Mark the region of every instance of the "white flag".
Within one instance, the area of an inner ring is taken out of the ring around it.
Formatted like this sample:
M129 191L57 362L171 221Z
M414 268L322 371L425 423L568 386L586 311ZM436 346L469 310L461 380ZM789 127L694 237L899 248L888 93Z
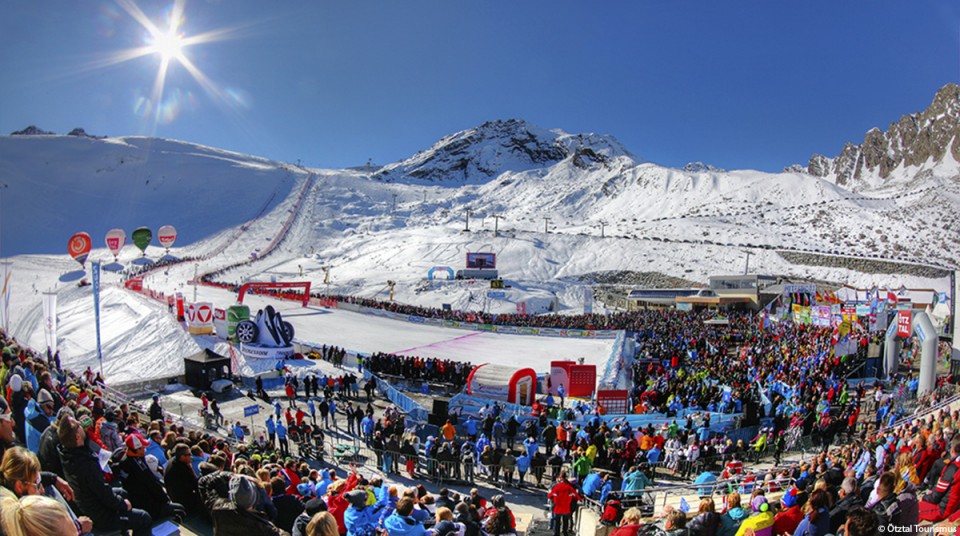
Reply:
M56 292L51 291L43 293L42 303L44 323L44 333L46 344L50 351L51 355L57 353L57 296Z

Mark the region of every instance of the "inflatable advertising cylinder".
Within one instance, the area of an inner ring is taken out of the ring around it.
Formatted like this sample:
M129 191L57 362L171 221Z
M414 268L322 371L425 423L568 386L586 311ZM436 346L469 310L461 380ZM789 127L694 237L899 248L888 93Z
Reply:
M226 313L226 339L236 342L236 327L239 322L251 319L250 318L250 308L245 305L234 305L227 308Z

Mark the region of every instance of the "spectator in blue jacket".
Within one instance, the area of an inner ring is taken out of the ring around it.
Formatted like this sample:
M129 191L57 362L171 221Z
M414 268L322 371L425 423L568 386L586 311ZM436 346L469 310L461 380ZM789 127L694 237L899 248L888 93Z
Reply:
M383 503L377 504L370 506L366 505L368 494L366 490L352 490L344 495L350 504L344 515L344 523L347 530L347 536L365 536L373 533L376 528L379 521L379 514L384 505Z
M516 468L519 474L518 487L523 487L525 475L530 467L530 457L526 450L520 450L521 454L516 460Z

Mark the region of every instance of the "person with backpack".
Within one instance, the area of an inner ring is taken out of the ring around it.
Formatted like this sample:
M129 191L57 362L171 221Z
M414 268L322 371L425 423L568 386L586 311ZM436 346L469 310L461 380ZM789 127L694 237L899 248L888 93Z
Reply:
M577 490L567 479L566 473L562 472L559 476L557 484L555 484L548 494L548 498L552 504L554 536L561 536L561 533L568 536L571 534L570 529L574 500L584 500Z
M622 504L618 499L613 498L601 504L603 504L603 508L600 519L600 524L604 526L615 527L620 524L624 516Z

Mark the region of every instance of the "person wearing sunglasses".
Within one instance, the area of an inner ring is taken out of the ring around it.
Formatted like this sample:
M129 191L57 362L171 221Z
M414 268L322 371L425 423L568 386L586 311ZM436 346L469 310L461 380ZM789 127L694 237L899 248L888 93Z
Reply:
M75 516L61 495L51 486L44 486L40 463L36 455L23 447L12 447L5 452L0 463L0 497L20 498L31 495L44 495L58 501L65 507L70 518L83 533L89 533L92 529L92 521L87 517L83 516L79 517Z
M34 452L38 451L42 433L51 425L54 416L55 404L51 394L45 389L41 389L36 399L31 399L28 403L25 411L26 429L26 442L28 449Z
M16 441L15 429L15 422L9 406L4 398L0 396L0 458L8 450L15 447L24 447ZM67 501L74 501L74 493L72 488L65 479L61 478L54 473L44 471L41 474L45 487L54 487Z

